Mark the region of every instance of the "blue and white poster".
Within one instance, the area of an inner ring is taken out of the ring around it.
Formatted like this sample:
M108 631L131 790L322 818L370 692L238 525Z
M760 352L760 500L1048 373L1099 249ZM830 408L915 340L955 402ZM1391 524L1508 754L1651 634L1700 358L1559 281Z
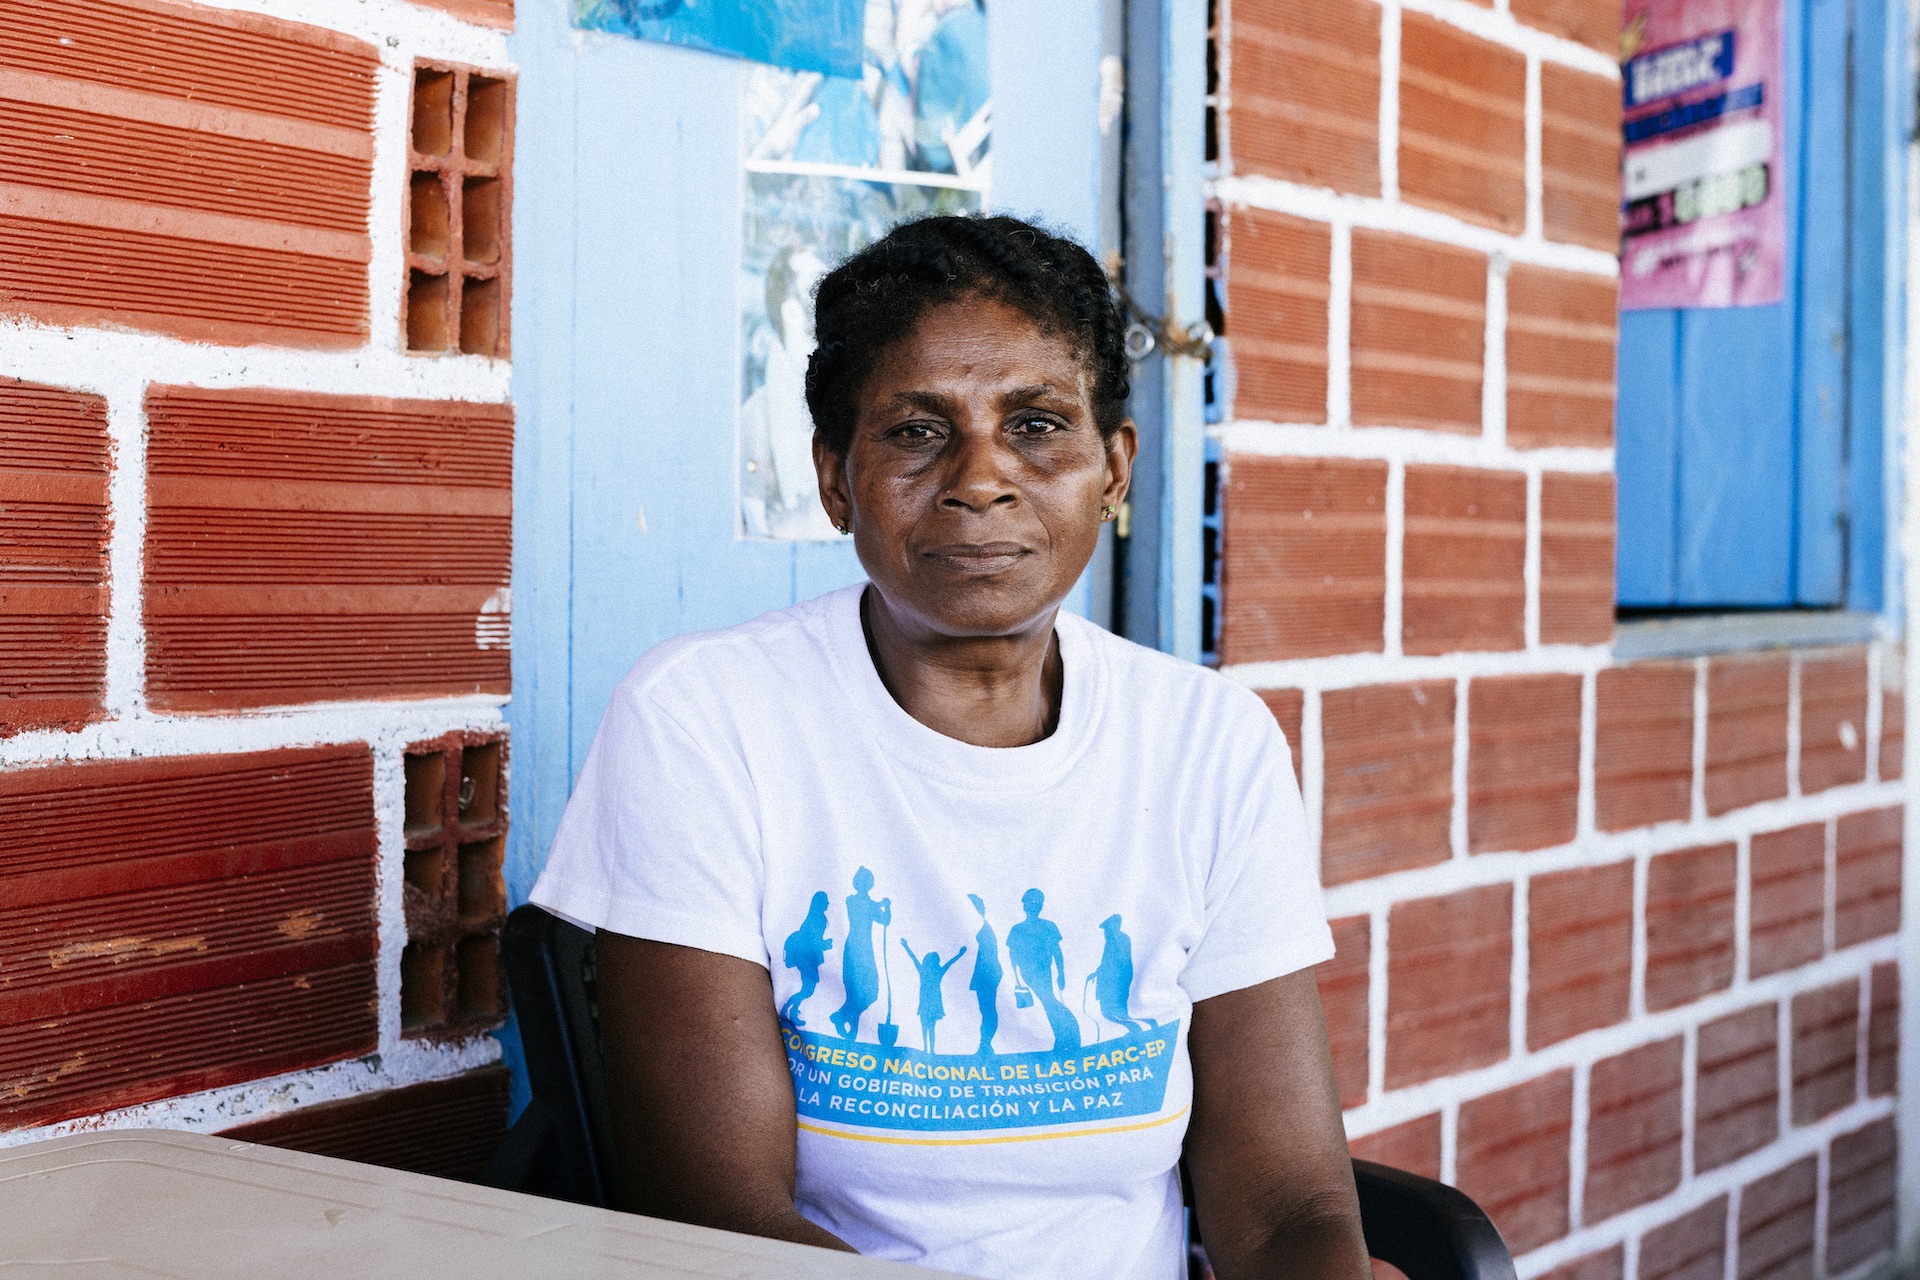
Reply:
M660 42L678 44L802 71L857 78L862 62L862 13L865 0L576 0L575 25Z
M813 347L812 292L820 277L902 220L934 213L968 212L982 207L990 176L991 101L985 4L980 0L863 0L859 73L846 75L758 66L745 77L743 108L744 219L739 294L742 349L737 473L739 534L750 539L810 540L836 537L819 502L811 457L811 421L803 399L805 365Z

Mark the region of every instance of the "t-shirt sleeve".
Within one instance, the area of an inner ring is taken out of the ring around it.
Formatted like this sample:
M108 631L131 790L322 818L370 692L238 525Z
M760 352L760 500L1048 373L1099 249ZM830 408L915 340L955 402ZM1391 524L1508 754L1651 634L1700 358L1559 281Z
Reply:
M757 808L744 761L719 735L710 741L693 733L646 691L623 684L603 719L557 832L546 867L530 895L533 902L569 920L598 929L735 956L769 967L761 920L764 874Z
M1241 792L1238 819L1214 857L1203 887L1204 932L1183 969L1182 984L1193 1002L1247 987L1315 965L1333 957L1334 948L1311 850L1305 814L1285 740L1262 707L1251 760L1229 774L1244 780L1234 784Z

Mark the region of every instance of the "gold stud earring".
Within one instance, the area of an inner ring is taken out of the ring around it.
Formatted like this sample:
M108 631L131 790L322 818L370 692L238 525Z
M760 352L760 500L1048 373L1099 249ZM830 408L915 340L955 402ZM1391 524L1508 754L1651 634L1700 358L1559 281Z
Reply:
M1112 505L1104 505L1101 509L1101 518L1103 522L1110 521L1117 515L1117 508Z
M850 527L844 524L836 524L835 527L841 536L846 536L850 534Z

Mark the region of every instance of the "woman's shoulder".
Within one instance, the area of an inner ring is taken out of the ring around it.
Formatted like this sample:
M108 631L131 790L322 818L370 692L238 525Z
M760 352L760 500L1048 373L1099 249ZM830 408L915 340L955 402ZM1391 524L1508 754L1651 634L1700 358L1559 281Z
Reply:
M1087 620L1062 613L1059 625L1072 627L1108 670L1106 697L1150 713L1166 713L1218 725L1224 720L1238 727L1277 727L1263 700L1249 688L1209 668L1133 642Z
M762 701L769 689L819 688L830 662L830 612L844 603L839 598L860 589L853 586L727 627L678 635L654 645L629 670L616 688L615 698L666 709L719 702Z

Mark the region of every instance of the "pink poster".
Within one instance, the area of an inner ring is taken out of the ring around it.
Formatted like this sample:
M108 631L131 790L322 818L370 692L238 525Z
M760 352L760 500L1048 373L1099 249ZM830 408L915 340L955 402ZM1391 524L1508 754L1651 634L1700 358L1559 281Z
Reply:
M1624 136L1621 308L1756 306L1779 302L1783 295L1785 244L1783 145L1782 0L1626 0L1622 43Z

